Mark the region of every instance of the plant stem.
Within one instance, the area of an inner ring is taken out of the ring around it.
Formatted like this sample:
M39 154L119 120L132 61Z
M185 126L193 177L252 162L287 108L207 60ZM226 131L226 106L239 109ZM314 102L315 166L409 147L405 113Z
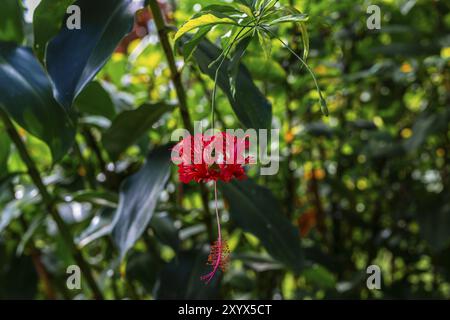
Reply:
M160 42L162 46L167 59L171 74L173 84L175 88L178 99L180 111L185 128L193 134L193 127L190 115L188 109L186 95L183 85L181 81L181 74L178 69L176 65L175 59L170 42L168 36L167 31L168 29L166 25L160 8L157 0L150 0L149 4L159 36Z
M89 286L93 293L95 299L103 299L103 295L98 287L92 274L90 266L85 260L81 253L74 243L70 230L59 214L55 205L55 202L44 184L39 172L34 161L29 154L24 143L6 112L0 108L0 116L4 122L7 133L15 145L20 155L28 170L28 174L39 191L41 195L43 202L46 206L50 214L57 225L60 233L66 245L70 251L76 263L77 263L85 277Z
M234 38L234 39L229 42L227 47L216 60L221 59L221 60L215 72L214 83L214 85L212 95L212 108L211 114L212 112L211 123L212 129L216 128L215 127L215 106L217 91L217 84L219 73L219 72L229 53L233 47L235 43L244 38L251 30L251 29L245 32L243 36L239 39L239 37L243 31L248 27L244 26L237 34Z
M193 135L194 130L188 108L186 94L181 79L181 74L176 65L175 59L169 39L167 31L168 29L166 25L160 8L157 0L150 0L149 4L158 33L159 38L168 63L171 74L172 82L175 88L177 96L181 115L184 127ZM206 225L210 242L214 240L213 236L211 214L208 202L208 191L204 184L200 184L200 189L203 206L205 212L204 221Z

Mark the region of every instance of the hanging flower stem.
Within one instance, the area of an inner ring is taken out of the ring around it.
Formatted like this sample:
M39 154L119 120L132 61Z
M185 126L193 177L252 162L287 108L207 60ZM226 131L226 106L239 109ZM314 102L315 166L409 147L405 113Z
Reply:
M227 243L222 238L220 220L218 209L218 205L217 186L217 182L214 182L215 203L215 207L217 224L217 231L218 237L214 244L212 244L210 252L208 259L208 264L213 267L212 271L207 274L202 276L201 280L205 281L207 285L211 281L220 267L223 272L225 270L229 260L229 249Z

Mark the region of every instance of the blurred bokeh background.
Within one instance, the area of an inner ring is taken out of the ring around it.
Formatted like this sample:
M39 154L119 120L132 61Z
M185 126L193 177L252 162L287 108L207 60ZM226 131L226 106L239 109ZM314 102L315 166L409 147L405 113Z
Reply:
M282 4L294 6L310 17L307 25L310 41L309 65L315 73L328 103L329 117L322 115L315 86L310 76L289 51L273 39L269 58L256 40L252 42L243 60L257 86L273 107L272 127L280 129L280 172L274 176L257 176L257 170L250 169L251 183L244 184L250 193L256 183L266 188L258 194L277 201L278 213L294 227L301 240L289 249L266 233L247 227L255 222L242 200L225 191L219 194L224 231L232 251L229 269L207 287L198 278L209 269L205 265L209 242L200 191L196 185L183 185L178 181L175 165L171 169L171 177L161 194L153 219L128 253L125 261L120 262L108 226L116 213L120 182L139 169L147 153L155 147L169 142L172 131L183 126L180 115L175 111L166 113L131 146L116 152L116 142L134 130L134 120L116 123L117 116L129 119L125 114L148 102L177 103L165 54L161 47L151 11L145 8L137 13L134 29L120 44L94 81L86 87L74 103L79 116L76 146L58 163L54 165L48 147L23 129L19 130L47 186L59 198L58 209L91 267L106 298L226 298L230 299L429 298L450 298L450 130L450 2L435 0L336 1L326 0L282 0ZM4 128L0 129L0 298L89 298L89 289L71 290L66 289L66 266L74 264L36 189L25 174L27 170L15 149L6 142ZM192 120L203 120L206 127L210 118L213 81L201 72L195 60L186 61L177 53L177 65L181 70ZM177 27L207 5L228 2L216 0L159 1L167 23ZM218 89L217 106L217 126L223 128L241 128L226 96ZM276 32L297 51L301 53L302 39L300 27L284 23ZM366 268L377 264L382 270L381 290L368 290ZM381 9L381 30L367 29L367 6L375 4ZM23 12L25 16L24 43L32 46L33 15L29 11L31 2L25 2ZM286 265L283 256L298 247L301 251L301 266L297 269ZM207 38L219 47L224 36L222 28L216 27ZM117 136L110 129L115 122L122 133ZM0 22L0 36L7 27ZM212 195L209 191L209 206L213 208Z

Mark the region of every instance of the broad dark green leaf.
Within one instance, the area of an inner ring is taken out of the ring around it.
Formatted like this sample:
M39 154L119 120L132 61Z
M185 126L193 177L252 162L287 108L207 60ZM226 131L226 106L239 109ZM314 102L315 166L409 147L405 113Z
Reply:
M94 81L89 84L80 94L75 101L74 106L80 111L89 115L102 116L106 118L111 120L115 117L116 113L114 103L108 92L103 87L99 82Z
M9 43L0 42L0 106L21 126L32 134L46 142L52 153L54 162L61 159L67 152L73 143L75 134L75 128L74 121L67 111L57 103L53 96L50 81L38 61L33 55L30 49L22 47L18 47Z
M0 123L0 178L6 175L7 173L7 164L10 153L10 149L11 143L9 138L2 123Z
M178 251L180 242L178 233L178 229L175 227L174 222L166 212L155 213L150 223L150 226L155 233L158 238L165 244L169 246L176 251Z
M33 19L34 43L34 50L41 61L44 61L45 52L47 43L55 36L56 36L65 22L64 16L66 15L66 10L74 0L42 0L34 12Z
M233 96L227 71L229 67L229 61L227 58L221 67L218 78L218 85L227 96L233 109L239 120L246 128L267 129L271 127L272 111L272 106L268 100L264 97L253 81L246 67L241 64L240 65L236 81L236 94ZM200 42L193 55L202 72L210 76L211 79L214 79L218 65L214 64L211 68L207 67L220 56L221 51L209 41L204 40Z
M281 262L298 272L302 268L303 260L302 250L300 246L300 239L298 231L283 214L277 201L269 190L256 184L251 180L228 183L221 183L220 187L226 200L229 202L231 218L245 231L252 233L258 238L271 256Z
M195 35L194 35L187 41L182 45L181 50L184 57L185 61L187 61L191 58L193 53L196 49L199 43L203 40L206 35L212 28L212 26L206 26L199 28Z
M162 267L161 261L154 255L150 253L133 252L128 259L126 267L126 277L129 281L134 282L140 283L145 290L147 294L152 294L154 286L158 278L158 275Z
M6 244L2 243L0 238L0 260L2 263L0 270L0 299L33 299L37 293L38 287L38 277L33 264L31 257L27 256L18 256L13 252L6 252Z
M279 63L271 59L267 59L258 57L252 57L248 55L245 58L245 63L248 68L253 76L254 80L269 81L272 83L284 83L286 80L286 72Z
M69 30L64 25L58 35L49 42L46 53L47 68L53 83L57 100L66 107L70 107L74 100L99 71L109 58L122 38L132 29L134 13L137 6L132 0L78 0L74 4L79 6L82 14L81 30Z
M420 227L420 234L426 241L432 250L434 252L438 252L450 247L450 204L446 203L448 196L443 194L427 193L426 192L422 194L421 199L418 199L419 205L417 213Z
M156 299L214 299L218 298L219 277L217 276L206 286L200 279L201 276L209 272L208 266L206 264L208 253L206 250L192 250L181 252L167 265L163 269L160 275L158 284L156 290Z
M144 166L136 173L128 178L123 182L121 187L119 205L113 223L113 238L115 243L119 249L121 258L125 256L127 251L132 247L142 234L147 227L152 217L161 192L169 178L171 161L170 160L171 151L169 146L163 146L150 153Z
M163 103L157 103L155 104L145 104L137 109L123 112L115 118L110 128L103 134L102 141L104 146L114 161L123 152L147 132L148 132L155 123L160 119L162 115L169 111L173 110L174 106Z
M19 1L17 0L2 0L0 3L0 41L11 41L16 43L21 44L24 38L23 22L23 11Z

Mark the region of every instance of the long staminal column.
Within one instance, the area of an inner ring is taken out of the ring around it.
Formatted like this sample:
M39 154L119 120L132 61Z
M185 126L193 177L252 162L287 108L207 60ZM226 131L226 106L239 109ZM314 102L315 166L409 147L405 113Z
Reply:
M218 205L217 188L217 183L214 181L215 201L216 215L217 225L218 239L211 246L210 253L208 259L208 264L214 267L211 272L201 277L201 280L205 281L207 285L213 278L219 268L224 272L226 268L229 260L229 250L228 245L226 241L222 240L220 220L218 209Z

